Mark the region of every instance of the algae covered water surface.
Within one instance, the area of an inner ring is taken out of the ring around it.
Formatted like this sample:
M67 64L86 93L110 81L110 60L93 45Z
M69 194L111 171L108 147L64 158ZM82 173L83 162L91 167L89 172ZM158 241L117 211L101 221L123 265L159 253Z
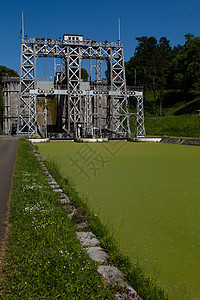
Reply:
M199 276L200 264L200 161L200 147L164 144L120 142L115 141L103 144L89 144L69 142L53 142L39 145L39 151L45 159L56 160L63 174L70 177L73 183L81 193L88 196L89 206L101 219L103 223L109 226L118 236L122 252L130 257L134 263L139 263L148 275L158 278L159 285L165 288L173 298L188 299L200 299L200 280Z

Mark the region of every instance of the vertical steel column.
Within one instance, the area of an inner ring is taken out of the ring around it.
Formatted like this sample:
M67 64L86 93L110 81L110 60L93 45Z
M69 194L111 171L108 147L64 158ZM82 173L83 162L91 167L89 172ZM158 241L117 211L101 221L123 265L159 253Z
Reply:
M33 134L37 132L37 114L36 101L36 97L35 95L31 95L29 94L28 111L29 115L28 128L28 133L29 135Z
M17 132L18 134L22 133L31 135L31 134L35 133L35 122L36 118L35 113L35 102L34 104L35 98L33 97L29 97L29 90L34 89L36 80L35 77L36 69L35 71L36 63L36 57L34 45L30 43L26 42L22 38L21 50L21 54L20 77L20 87L19 108L18 119Z
M102 79L102 63L101 59L97 59L96 62L96 81L101 81Z
M102 120L101 122L102 117L101 113L102 105L101 106L102 102L102 95L99 95L99 102L98 111L99 109L98 116L98 123L99 131L99 135L102 136Z
M68 109L69 113L68 118L71 120L68 120L68 130L74 132L75 136L76 134L78 122L82 121L81 120L81 95L77 92L80 90L81 74L81 64L80 47L74 46L68 46L67 53L66 61L67 73L67 90L69 91L68 100Z
M124 105L125 109L126 119L124 119L124 122L127 132L129 138L131 135L130 125L129 118L128 103L128 98L126 94L125 96L125 101ZM124 60L123 47L122 49L122 60L123 70L124 86L124 90L127 91L126 80L125 65Z
M145 135L144 119L143 102L143 95L139 96L136 96L137 101L136 118L136 125L135 136L138 137L144 137Z
M92 115L91 100L91 96L90 96L88 91L86 91L85 99L85 103L84 120L84 135L87 136L91 136L93 133Z
M108 85L108 89L110 88L111 93L113 90L113 86L112 81L113 83L112 61L112 50L110 46L107 50L108 55L107 64L107 75ZM113 130L112 118L113 112L113 96L108 95L107 98L107 109L106 124L107 128Z
M110 76L111 80L111 91L118 91L120 95L116 96L111 96L111 120L112 125L111 127L113 131L117 135L122 136L120 137L125 137L130 134L129 120L127 96L126 95L126 89L125 72L123 52L123 47L121 43L118 43L117 47L113 47L110 57L111 57L111 62L110 64L111 68L111 72ZM120 94L121 91L121 96Z

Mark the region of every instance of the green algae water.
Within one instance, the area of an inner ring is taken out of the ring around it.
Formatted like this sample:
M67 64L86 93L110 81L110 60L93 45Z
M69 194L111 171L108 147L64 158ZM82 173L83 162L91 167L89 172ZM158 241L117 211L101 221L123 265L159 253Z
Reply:
M82 195L87 195L89 207L99 216L103 223L109 226L118 236L122 253L130 257L133 263L139 263L147 275L157 278L158 284L168 292L172 299L200 299L200 279L199 275L200 265L200 147L165 144L121 142L114 141L103 144L89 144L69 142L55 142L40 144L39 151L45 159L53 160L57 162L63 174L70 177L73 183Z

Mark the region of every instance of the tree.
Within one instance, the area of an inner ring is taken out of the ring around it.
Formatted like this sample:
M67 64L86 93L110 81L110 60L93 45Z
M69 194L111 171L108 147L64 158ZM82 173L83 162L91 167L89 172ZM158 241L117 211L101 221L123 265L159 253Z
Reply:
M189 94L193 96L200 95L200 37L195 37L193 34L189 33L185 35L185 44L182 46L178 45L177 47L174 47L174 56L172 68L173 68L173 73L172 77L176 87L184 90L185 94Z
M10 69L4 66L0 66L0 83L2 86L2 80L4 76L19 76L16 71L15 71L12 69Z
M135 62L142 71L143 75L143 79L144 97L144 101L146 101L146 90L148 86L153 79L154 73L154 68L156 59L157 47L157 41L155 37L148 37L145 36L141 37L137 37L136 40L138 41L139 45L136 47L135 52L134 59L135 57Z
M172 58L172 50L169 42L165 36L161 38L158 43L155 37L137 37L136 40L138 41L139 45L136 47L134 55L125 65L126 71L127 85L131 85L134 81L135 73L135 69L137 73L137 82L143 86L144 98L144 102L146 99L146 90L148 89L153 90L154 95L155 107L155 113L157 116L157 97L156 92L159 88L160 96L160 115L162 112L162 106L164 90L165 89L168 75Z
M86 69L82 68L81 69L81 77L84 82L87 82L88 80L89 75Z
M195 37L194 35L188 34L184 36L186 37L185 47L186 59L187 65L185 69L185 73L188 90L192 95L200 95L200 37Z
M167 78L169 73L170 67L171 62L173 55L172 49L170 45L170 41L165 37L161 37L159 41L159 43L157 47L157 59L156 57L157 65L157 79L159 84L160 98L160 116L162 113L162 107L163 103L164 89L166 88Z

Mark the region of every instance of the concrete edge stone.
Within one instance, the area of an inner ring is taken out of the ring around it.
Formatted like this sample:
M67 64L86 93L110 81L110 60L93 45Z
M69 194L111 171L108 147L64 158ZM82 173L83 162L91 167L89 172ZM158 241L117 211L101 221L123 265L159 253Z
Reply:
M99 240L98 240L92 232L76 232L76 234L82 245L82 246L87 247L93 247L100 244Z
M113 284L118 284L124 288L126 289L126 294L124 291L123 295L118 294L118 298L121 299L127 299L129 296L129 299L141 299L138 295L137 297L137 292L127 283L124 280L124 276L122 272L117 268L113 266L105 265L107 266L101 265L98 268L98 272L103 276L108 283ZM124 298L121 298L122 297Z
M86 250L88 254L91 259L98 263L105 263L107 260L109 256L108 255L105 251L103 251L101 247L96 247L96 246L94 247L86 248Z

